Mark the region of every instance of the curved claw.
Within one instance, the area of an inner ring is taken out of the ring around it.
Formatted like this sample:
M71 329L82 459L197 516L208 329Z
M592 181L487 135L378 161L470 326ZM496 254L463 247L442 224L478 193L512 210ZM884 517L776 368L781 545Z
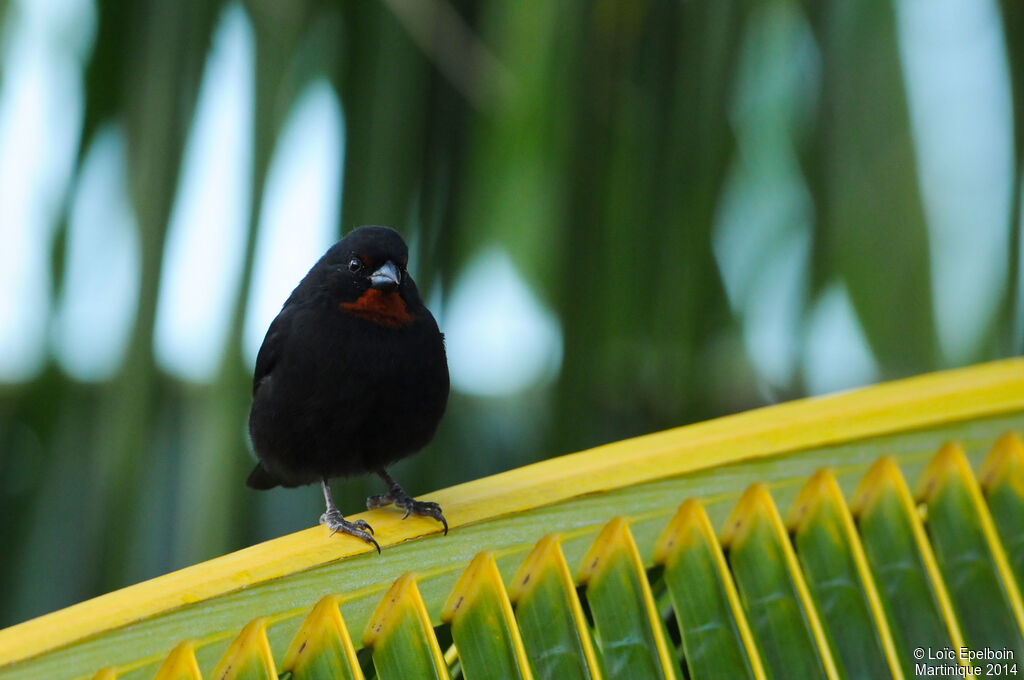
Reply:
M394 500L396 506L405 510L405 512L402 519L406 519L410 514L432 518L442 523L444 530L444 535L448 534L448 525L439 504L434 502L418 501L408 497Z
M339 532L353 536L358 539L362 539L377 549L377 554L381 555L381 545L370 535L358 529L349 529L338 526L331 532L331 536L333 536Z
M348 523L362 530L367 531L371 534L375 533L371 525L364 520L360 519L359 520L351 521Z
M324 513L320 519L320 523L325 525L331 530L330 537L339 532L353 536L373 545L379 554L381 554L381 547L372 536L373 530L371 526L364 520L349 521L345 519L338 510Z

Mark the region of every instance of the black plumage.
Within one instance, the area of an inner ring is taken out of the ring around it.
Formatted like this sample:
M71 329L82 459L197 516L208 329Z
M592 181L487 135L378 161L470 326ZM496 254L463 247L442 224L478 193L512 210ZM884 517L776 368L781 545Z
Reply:
M360 227L332 246L298 284L270 326L257 357L249 422L250 436L259 462L246 481L251 488L293 487L320 481L328 508L320 520L333 530L353 534L376 545L368 523L346 521L332 502L328 479L376 471L388 485L388 493L368 499L369 507L392 503L410 513L434 517L448 527L439 506L412 500L386 471L387 466L418 451L431 440L447 405L449 378L443 338L432 315L422 302L413 279L406 270L409 250L399 234L387 227Z

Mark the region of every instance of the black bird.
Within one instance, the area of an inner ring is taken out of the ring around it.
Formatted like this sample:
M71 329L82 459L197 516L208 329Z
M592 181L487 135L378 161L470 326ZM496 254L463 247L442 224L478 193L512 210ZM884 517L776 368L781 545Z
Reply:
M408 249L400 235L388 227L364 226L351 232L327 251L296 287L269 328L256 360L249 431L258 462L245 483L252 488L292 487L321 482L327 509L319 520L334 532L340 531L358 537L380 549L367 521L346 521L333 502L329 479L374 471L387 483L388 493L366 499L372 509L390 503L412 514L431 517L448 526L439 504L413 500L387 472L387 466L418 451L431 440L445 410L449 391L449 378L443 337L433 317L421 300L414 281L407 271Z

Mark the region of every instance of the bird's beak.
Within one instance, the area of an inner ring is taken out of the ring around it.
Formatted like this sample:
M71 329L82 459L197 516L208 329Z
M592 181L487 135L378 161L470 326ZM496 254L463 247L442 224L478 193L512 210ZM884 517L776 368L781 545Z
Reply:
M399 286L401 279L401 275L395 264L388 260L385 264L371 274L370 279L372 288L387 291L395 290Z

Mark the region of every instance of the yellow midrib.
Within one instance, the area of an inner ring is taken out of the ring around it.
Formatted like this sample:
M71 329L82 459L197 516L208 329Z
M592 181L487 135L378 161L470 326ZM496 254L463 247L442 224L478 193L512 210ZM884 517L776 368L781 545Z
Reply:
M580 495L638 484L726 464L819 446L1024 409L1024 359L1010 359L963 369L930 374L831 396L799 400L597 447L451 487L423 497L441 503L452 529L485 519L563 501ZM370 550L369 546L351 537L329 537L322 527L313 527L95 598L0 631L0 666L36 656L98 633L151 617L156 614ZM412 517L404 521L390 508L355 515L372 523L382 548L439 530L434 520Z

